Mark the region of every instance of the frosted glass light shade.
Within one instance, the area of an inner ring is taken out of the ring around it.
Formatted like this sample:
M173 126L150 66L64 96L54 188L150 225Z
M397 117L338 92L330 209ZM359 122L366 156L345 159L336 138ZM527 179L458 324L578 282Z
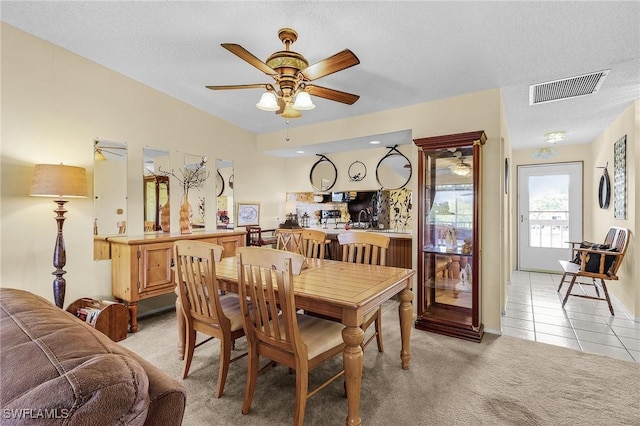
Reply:
M470 175L472 170L470 165L462 162L457 164L450 166L450 170L457 175L466 177Z
M88 193L86 175L86 171L84 168L59 164L60 165L44 164L36 164L30 190L30 196L63 197L87 197Z
M277 111L279 108L275 94L271 92L266 92L261 95L260 101L256 105L257 108L264 111Z
M314 105L308 92L301 91L297 94L294 102L293 107L298 110L310 110L315 108L316 106Z

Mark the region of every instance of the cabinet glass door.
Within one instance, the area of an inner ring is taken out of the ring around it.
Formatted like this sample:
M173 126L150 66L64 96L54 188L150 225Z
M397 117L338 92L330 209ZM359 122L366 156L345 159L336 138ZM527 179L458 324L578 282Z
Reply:
M424 309L434 308L455 309L463 312L472 309L472 271L473 257L471 251L473 243L473 209L474 201L472 168L473 156L472 146L458 148L452 152L448 149L434 149L425 154L434 159L428 164L424 187L425 195L425 218L423 255L425 263L429 266L424 270L429 275L424 277L425 292Z
M474 132L474 134L451 135L438 142L435 137L414 141L421 149L419 159L419 274L420 280L417 328L477 341L482 338L482 326L479 319L479 191L480 146L484 141L484 132ZM455 142L453 136L461 136Z

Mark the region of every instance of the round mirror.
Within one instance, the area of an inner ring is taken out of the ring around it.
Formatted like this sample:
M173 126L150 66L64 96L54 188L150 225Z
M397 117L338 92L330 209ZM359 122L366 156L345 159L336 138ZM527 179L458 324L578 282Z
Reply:
M366 166L360 161L355 161L349 166L348 173L351 182L355 182L362 181L366 175L367 171Z
M337 168L328 158L320 154L316 154L321 157L313 166L310 172L310 181L313 188L318 191L327 191L335 185L337 178Z
M411 164L408 158L396 149L395 145L379 162L376 168L376 180L382 189L393 190L403 188L410 180L412 173L412 169Z

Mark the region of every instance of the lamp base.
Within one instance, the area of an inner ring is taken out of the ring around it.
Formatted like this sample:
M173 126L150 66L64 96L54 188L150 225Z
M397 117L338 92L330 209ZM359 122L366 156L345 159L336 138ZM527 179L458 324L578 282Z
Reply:
M66 263L66 250L62 231L65 218L64 215L67 211L63 206L68 202L65 200L59 199L54 201L59 206L53 211L58 215L55 217L57 224L57 234L53 257L53 266L57 269L51 274L56 276L53 282L53 289L55 305L63 309L66 287L66 280L62 277L66 272L63 268Z

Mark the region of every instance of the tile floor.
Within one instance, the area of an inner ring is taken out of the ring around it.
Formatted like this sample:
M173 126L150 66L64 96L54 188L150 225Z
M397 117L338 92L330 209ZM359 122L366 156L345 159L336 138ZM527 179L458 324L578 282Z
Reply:
M600 354L630 361L640 362L640 323L634 321L613 301L615 316L611 316L606 302L570 296L564 310L560 304L569 285L564 283L560 293L556 291L562 275L521 271L513 271L511 284L507 286L508 298L506 311L502 318L503 334L535 341L567 347L587 352ZM574 285L573 293L596 294L593 286L582 286Z

